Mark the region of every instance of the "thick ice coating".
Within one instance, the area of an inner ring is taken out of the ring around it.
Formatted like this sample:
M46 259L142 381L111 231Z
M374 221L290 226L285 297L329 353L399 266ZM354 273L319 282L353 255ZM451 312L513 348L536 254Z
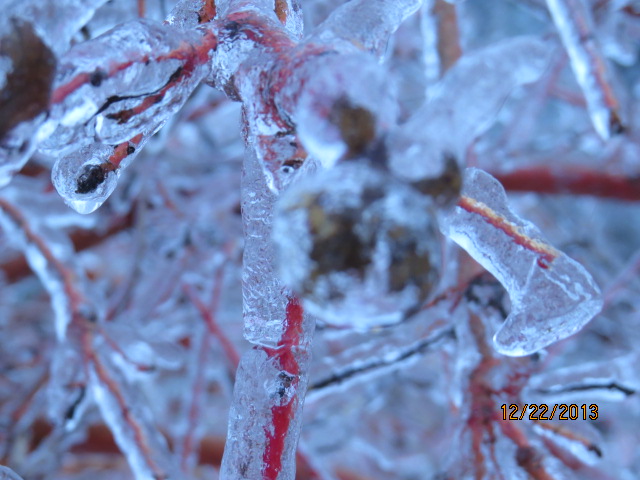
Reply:
M278 251L280 272L283 281L301 295L308 311L333 324L365 328L398 321L423 302L436 282L439 265L440 247L430 200L410 187L361 162L349 162L307 178L291 187L280 200L274 223L274 238Z
M464 174L462 195L456 207L441 223L442 232L464 248L472 257L497 278L508 291L512 305L512 311L494 337L494 346L501 353L514 356L528 355L552 343L574 334L599 312L603 304L600 291L589 273L578 263L547 243L539 230L531 223L521 219L510 210L504 189L496 179L482 170L469 167Z

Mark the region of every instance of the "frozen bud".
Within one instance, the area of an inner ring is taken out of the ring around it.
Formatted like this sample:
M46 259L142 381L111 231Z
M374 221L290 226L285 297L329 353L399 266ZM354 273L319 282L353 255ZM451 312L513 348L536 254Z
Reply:
M394 87L389 81L387 73L374 59L362 54L348 55L326 55L316 58L289 79L287 85L274 97L281 110L291 116L296 123L299 137L307 152L327 167L332 167L339 159L368 155L375 151L397 118L397 103L394 98Z
M94 211L104 202L117 186L118 171L114 165L105 160L113 153L114 147L100 144L93 144L76 151L58 160L55 164L52 171L52 181L57 191L68 205L80 213L86 214Z
M431 199L407 185L364 163L354 161L345 163L295 184L281 198L277 206L273 232L282 280L302 297L308 311L333 324L364 328L398 321L424 301L431 291L438 277L440 248Z
M438 206L445 208L453 206L459 197L462 186L462 176L458 162L453 155L446 153L442 156L441 169L440 175L421 179L412 183L412 186L422 193L431 197Z

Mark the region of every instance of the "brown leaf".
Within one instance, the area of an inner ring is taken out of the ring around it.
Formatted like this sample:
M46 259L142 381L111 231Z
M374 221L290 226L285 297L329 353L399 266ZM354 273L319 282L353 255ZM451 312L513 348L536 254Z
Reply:
M21 20L14 18L10 19L11 29L4 37L0 38L0 56L8 57L12 62L12 67L6 78L6 83L0 93L0 141L19 124L32 119L42 113L47 111L56 64L55 56L48 47L37 35L32 25Z

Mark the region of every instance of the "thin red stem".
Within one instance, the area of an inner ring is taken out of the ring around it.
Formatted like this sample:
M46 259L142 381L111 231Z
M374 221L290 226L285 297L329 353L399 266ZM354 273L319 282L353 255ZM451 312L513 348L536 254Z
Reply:
M218 339L234 372L239 364L240 356L234 345L226 335L220 328L210 310L198 296L190 285L183 285L183 291L196 308L202 317L209 332ZM218 272L215 286L214 295L219 298L221 286L222 267Z
M538 264L541 268L548 268L550 263L560 254L550 246L538 240L530 238L522 232L520 228L503 217L483 203L466 196L461 196L457 205L470 213L476 214L482 217L486 222L507 235L518 245L526 249L539 255Z
M628 201L640 201L640 176L629 177L616 174L610 174L597 170L572 166L536 166L538 167L523 168L507 173L494 173L496 177L508 191L534 192L538 193L584 195Z
M263 457L263 480L276 480L282 468L282 458L285 452L285 445L289 432L289 427L295 413L295 407L299 401L297 395L293 395L284 405L276 405L271 408L272 420L271 428L265 430L267 442ZM294 297L289 299L286 311L286 322L285 331L276 349L263 348L270 357L277 359L280 369L293 377L291 387L297 390L298 376L301 371L295 355L295 349L299 346L303 325L303 308L297 299Z

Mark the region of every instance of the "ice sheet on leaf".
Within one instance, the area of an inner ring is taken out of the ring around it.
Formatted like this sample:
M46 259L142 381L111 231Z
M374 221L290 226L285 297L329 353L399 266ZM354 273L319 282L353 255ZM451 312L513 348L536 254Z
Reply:
M510 210L504 189L497 180L482 170L470 168L465 171L462 195L454 211L442 219L441 231L462 247L477 261L497 278L508 291L512 305L512 311L494 337L494 347L503 354L517 356L530 354L552 343L576 333L601 310L603 304L599 288L584 267L547 243L541 233L533 224L521 219Z
M51 89L56 67L56 60L54 54L38 34L34 26L20 19L6 17L6 25L0 20L0 186L7 184L13 176L26 162L34 150L38 135L42 129L48 112Z
M443 153L449 153L462 160L470 143L490 127L496 120L497 114L510 93L517 87L538 80L545 71L550 58L550 43L536 36L524 36L509 39L472 53L466 54L452 67L434 89L426 104L390 136L391 168L398 177L414 180L436 176L444 169Z
M335 9L332 13L312 34L309 41L316 43L326 43L343 52L352 52L356 50L364 50L372 52L378 56L384 54L388 42L391 36L405 19L417 11L422 4L422 0L352 0Z
M437 283L440 261L440 240L430 199L404 184L363 162L349 161L303 179L284 193L279 201L274 223L273 238L278 254L280 276L284 283L300 295L307 310L331 324L366 330L373 327L398 322L428 298Z

